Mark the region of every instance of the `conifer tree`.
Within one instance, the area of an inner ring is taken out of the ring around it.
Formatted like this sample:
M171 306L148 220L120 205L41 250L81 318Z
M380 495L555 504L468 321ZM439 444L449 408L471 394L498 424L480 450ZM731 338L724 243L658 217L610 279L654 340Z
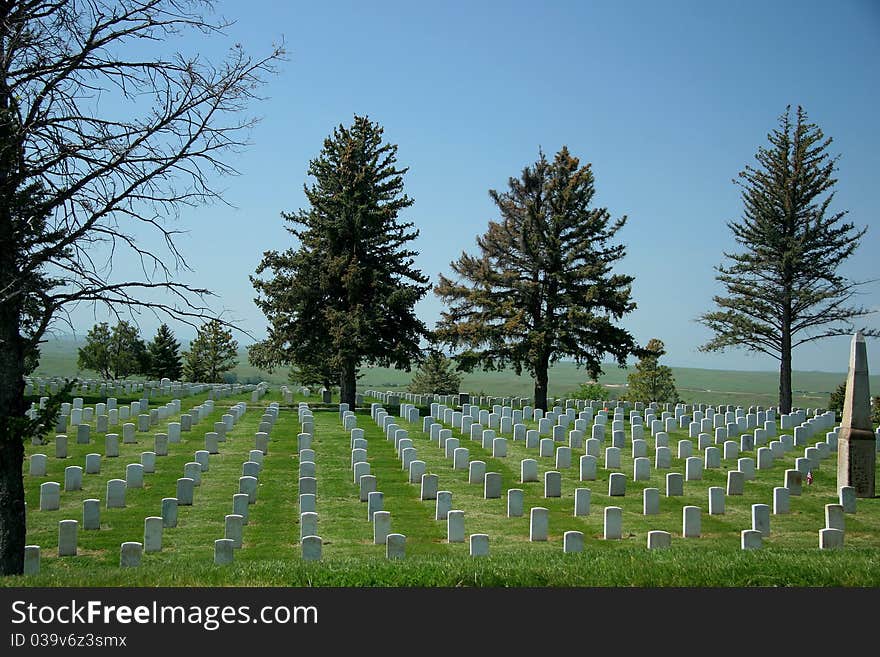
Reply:
M758 148L756 166L746 166L736 182L742 189L743 215L740 220L727 222L740 251L723 253L731 263L717 267L716 279L724 285L727 293L713 297L718 309L701 315L698 319L714 332L714 337L700 348L704 351L722 350L728 347L741 347L768 355L779 361L779 412L789 413L792 406L792 352L797 346L815 340L854 333L853 321L874 311L850 304L863 283L850 280L838 273L839 266L854 253L866 231L844 221L847 211L830 211L834 195L836 158L827 153L832 142L815 123L810 123L805 111L799 106L792 122L790 106L780 118L778 128L768 135L769 145ZM862 328L863 335L878 336L880 331Z
M148 353L149 375L157 379L167 378L173 381L179 381L182 375L182 365L179 351L180 345L168 325L163 323L159 328L153 339L149 344L147 349Z
M667 403L677 403L679 398L671 368L659 364L659 359L665 352L665 345L661 340L654 338L649 341L645 348L646 352L635 366L635 371L628 375L628 388L626 396L627 400L632 401Z
M447 357L439 351L432 350L428 355L415 373L408 387L409 392L419 394L459 394L462 375L454 369L455 364L453 360Z
M399 214L414 203L403 191L403 176L408 169L397 168L397 146L383 142L383 129L365 117L355 116L352 126L338 126L326 140L319 155L310 162L308 172L315 182L304 189L310 208L281 215L291 225L286 229L299 243L298 249L266 252L255 273L272 272L270 279L250 278L259 296L254 300L269 320L268 339L249 347L249 360L264 369L289 364L310 371L338 372L341 401L354 407L357 372L363 362L406 369L421 358L420 339L427 336L426 326L415 316L414 305L428 290L427 277L414 267L413 252L408 244L419 235L412 223L399 220Z
M196 339L191 343L188 351L184 352L184 370L187 380L209 383L223 383L223 374L232 369L238 364L237 356L238 344L233 338L230 330L225 329L223 324L218 320L211 320L203 325L198 331Z
M632 276L611 272L613 265L625 256L625 245L611 243L626 221L626 216L612 222L608 209L590 207L595 191L591 165L582 165L564 146L550 162L541 152L536 163L523 170L520 178L510 178L508 192L489 191L501 215L477 241L479 255L462 254L451 266L456 278L441 276L435 292L448 306L437 325L436 340L459 351L455 357L466 372L478 366L494 370L511 365L519 376L525 368L534 379L534 405L547 410L548 366L566 356L585 366L592 379L602 373L602 357L612 355L620 366L638 349L630 333L613 323L637 307L630 297Z

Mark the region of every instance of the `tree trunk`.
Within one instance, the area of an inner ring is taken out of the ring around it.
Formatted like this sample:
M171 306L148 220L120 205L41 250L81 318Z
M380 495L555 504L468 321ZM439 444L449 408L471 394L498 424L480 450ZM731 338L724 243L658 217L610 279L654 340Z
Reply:
M787 414L791 412L792 404L792 377L791 354L792 349L791 340L791 324L790 313L784 310L782 322L780 366L779 399L779 406L780 414Z
M542 359L542 361L536 365L534 379L534 404L535 408L539 408L546 412L548 404L547 398L548 388L548 364L547 359Z
M24 408L23 351L18 330L19 316L17 307L8 303L0 303L0 575L22 574L23 570L26 535L26 525L22 471L24 456L24 438L23 434Z
M340 378L340 399L341 403L347 403L352 411L355 407L356 384L357 374L357 368L356 363L353 359L346 361L343 365Z

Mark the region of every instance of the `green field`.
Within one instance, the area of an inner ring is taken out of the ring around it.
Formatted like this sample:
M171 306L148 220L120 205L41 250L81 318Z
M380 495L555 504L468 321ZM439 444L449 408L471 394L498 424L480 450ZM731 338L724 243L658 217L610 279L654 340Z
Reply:
M763 371L715 370L692 368L672 368L680 396L685 403L726 404L772 406L778 403L778 373ZM793 374L793 406L803 408L824 408L832 391L845 380L845 372L835 373L796 370ZM511 370L496 372L476 372L464 375L461 392L530 397L533 393L533 381L526 375L518 376ZM43 344L40 365L34 375L43 377L68 376L77 372L76 353L79 343L71 339L55 339ZM413 373L383 367L363 367L358 388L388 391L404 391L409 383ZM587 380L586 371L569 362L562 362L551 367L549 393L554 396L563 397ZM270 373L248 365L246 350L240 350L239 363L233 371L236 380L243 383L264 381L276 384L287 384L288 368L282 368ZM613 364L607 364L599 382L608 387L610 398L622 392L631 368L620 368ZM870 376L871 391L880 391L880 375ZM96 372L84 371L77 374L84 377L97 377Z
M760 550L740 550L740 531L751 528L751 504L772 504L773 487L782 486L784 473L804 451L799 446L746 483L743 496L727 496L725 514L708 516L707 488L724 485L737 461L723 460L720 468L706 470L702 480L685 482L683 496L665 497L665 475L685 470L675 446L688 432L678 429L668 436L673 455L671 470L651 468L650 480L634 481L631 449L623 448L619 471L628 475L625 497L608 497L609 475L600 457L595 481L579 481L578 461L585 449L572 449L572 468L562 469L562 497L543 498L543 472L555 469L555 461L518 441L508 440L508 456L496 458L479 443L460 436L472 459L485 461L487 471L501 473L502 498L484 500L482 484L469 484L467 470L455 470L438 445L422 432L422 422L410 424L398 418L429 472L439 475L439 488L453 493L453 508L465 511L465 534L489 534L490 556L470 558L467 543L447 543L445 521L434 520L435 502L420 500L419 486L409 483L393 446L364 408L357 411L357 425L366 431L368 461L391 517L391 531L406 535L406 559L388 561L384 545L373 545L372 526L352 478L349 432L342 427L337 409L319 404L313 394L307 401L314 412L318 531L323 540L323 561L303 562L299 545L297 403L282 406L259 477L258 500L250 506L241 548L230 566L213 565L213 541L224 536L224 516L232 512L232 499L266 404L282 399L276 388L254 405L247 394L216 400L215 410L158 459L155 473L145 475L145 487L127 490L125 509L105 508L106 481L125 477L125 466L153 447L153 435L162 425L137 434L137 444L120 444L119 458L102 457L100 474L83 475L83 490L62 492L60 511L39 511L39 488L43 481L64 482L64 467L84 464L86 453L103 453L104 436L93 431L89 445L78 445L71 436L68 459L55 459L52 432L44 445L27 445L28 456L39 451L49 456L46 477L30 476L26 462L24 472L28 510L28 543L42 546L40 574L0 579L1 586L605 586L738 586L880 586L880 498L858 500L857 513L847 515L844 549L818 550L818 531L824 524L824 505L837 502L835 454L824 460L800 496L791 496L791 513L771 516L771 531ZM180 506L178 526L163 530L163 551L144 555L140 568L119 568L119 552L122 541L142 541L144 517L160 515L162 497L175 497L176 481L196 450L204 449L204 434L237 401L248 401L248 410L211 459L191 507ZM90 497L101 500L101 529L79 532L77 556L57 557L58 522L63 519L82 520L82 502ZM529 508L538 506L549 509L549 536L546 542L529 542ZM621 506L624 532L620 541L603 539L603 508ZM682 508L687 505L702 507L700 538L682 538ZM525 515L513 518L506 517L506 489L523 489ZM642 515L642 489L660 488L660 513L649 516ZM646 537L649 530L665 530L672 534L671 548L647 551ZM584 532L584 552L563 555L563 533L572 530ZM590 515L573 516L574 488L591 489ZM540 482L519 483L520 461L524 458L537 458ZM183 412L204 400L203 396L182 399ZM648 454L653 456L654 440L647 430ZM154 399L152 408L168 399ZM602 448L610 446L610 431Z

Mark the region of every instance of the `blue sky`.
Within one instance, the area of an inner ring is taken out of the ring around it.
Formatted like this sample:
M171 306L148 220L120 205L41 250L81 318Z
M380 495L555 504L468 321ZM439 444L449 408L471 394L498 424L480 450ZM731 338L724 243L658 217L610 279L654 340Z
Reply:
M416 202L404 217L419 228L417 265L435 281L463 251L475 251L475 239L497 215L488 195L535 160L540 147L550 156L563 145L594 169L597 194L593 202L629 219L619 234L628 251L618 270L634 276L633 297L639 308L620 322L641 342L657 336L667 344L666 363L674 366L756 370L776 369L776 361L737 349L713 355L697 352L711 334L695 320L720 290L713 273L731 243L726 222L740 216L739 190L731 181L754 157L787 105L801 105L833 141L831 152L840 155L835 209L849 210L848 220L869 228L860 248L840 271L855 280L879 278L880 228L877 173L880 168L880 137L875 124L880 97L880 2L851 0L839 2L387 2L219 2L219 12L236 21L227 38L194 43L208 58L222 54L224 44L239 41L256 56L266 53L271 43L284 38L289 55L253 110L262 118L246 151L231 158L242 175L221 181L232 208L218 206L182 211L178 227L190 232L179 240L194 271L180 278L215 290L214 308L259 337L266 326L248 279L267 249L282 250L292 245L279 213L306 207L302 189L308 164L334 127L364 113L384 127L386 139L399 145L399 165L410 167L404 189ZM794 352L794 369L845 371L849 338L836 338L800 348ZM421 317L432 327L442 307L431 293L416 308ZM880 310L880 281L864 287L860 304ZM871 372L880 372L880 342L868 341ZM146 338L153 334L159 321L145 315L139 320ZM95 318L83 310L74 314L83 335ZM170 323L182 339L190 338L190 329ZM880 327L880 312L868 318L869 326Z

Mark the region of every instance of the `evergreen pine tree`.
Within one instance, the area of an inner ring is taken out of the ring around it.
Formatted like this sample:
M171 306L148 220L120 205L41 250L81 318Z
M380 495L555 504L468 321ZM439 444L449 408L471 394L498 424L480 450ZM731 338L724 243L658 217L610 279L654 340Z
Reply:
M180 345L168 325L163 323L148 346L149 375L155 379L167 378L173 381L179 381L182 375L183 368L179 351Z
M828 410L832 410L839 415L842 415L843 408L846 390L846 381L842 381L838 386L829 396Z
M266 252L255 273L273 272L270 280L250 278L259 295L255 302L269 320L268 339L249 348L250 362L264 368L291 364L305 371L338 374L341 401L353 407L359 366L366 362L406 369L421 358L420 339L428 334L425 325L415 316L414 305L428 290L427 277L414 267L413 252L407 245L419 235L412 223L399 221L400 212L410 207L414 201L403 193L403 176L408 169L396 168L397 145L383 143L383 128L358 115L350 127L339 126L325 141L321 154L310 162L309 173L316 181L304 190L311 207L293 214L281 213L293 225L286 229L300 242L297 250Z
M699 320L714 332L714 337L700 348L706 352L737 346L769 355L780 362L779 412L789 414L792 404L792 351L797 345L832 336L853 334L853 321L874 311L849 304L863 283L851 281L838 273L838 266L852 255L868 228L856 229L854 225L843 221L847 211L831 212L829 208L834 196L835 159L826 152L832 142L817 125L809 122L806 112L799 106L792 124L789 107L779 120L779 127L768 136L770 147L759 147L756 166L748 166L739 175L744 210L742 220L727 223L742 251L723 254L732 264L719 266L716 278L725 285L726 294L713 297L719 309L702 315ZM880 331L862 328L863 335L879 336Z
M189 350L183 353L185 377L190 381L196 381L208 383L220 383L224 381L223 374L232 369L238 364L237 357L238 343L232 337L231 331L225 328L219 320L211 320L203 325L198 331L196 339L190 344Z
M600 376L603 356L610 353L621 367L637 347L631 335L613 323L636 307L630 296L632 276L610 273L614 264L625 256L625 246L611 242L626 221L626 216L613 222L607 209L590 207L595 191L591 165L582 165L564 146L550 163L541 152L535 165L524 168L520 179L510 178L508 192L489 191L501 216L499 221L490 221L487 232L478 238L479 256L464 254L450 265L457 278L442 276L434 292L449 306L438 323L435 339L459 351L455 357L466 372L479 365L490 370L511 365L518 375L526 369L534 379L534 406L547 410L548 366L566 356L585 366L591 379Z
M408 387L409 392L417 394L459 394L462 375L453 369L455 362L438 351L431 351L415 373Z
M659 364L659 359L665 352L665 345L661 340L654 338L649 341L645 348L646 352L635 366L635 371L628 375L628 388L626 396L627 400L632 401L667 403L677 403L679 398L671 368Z

